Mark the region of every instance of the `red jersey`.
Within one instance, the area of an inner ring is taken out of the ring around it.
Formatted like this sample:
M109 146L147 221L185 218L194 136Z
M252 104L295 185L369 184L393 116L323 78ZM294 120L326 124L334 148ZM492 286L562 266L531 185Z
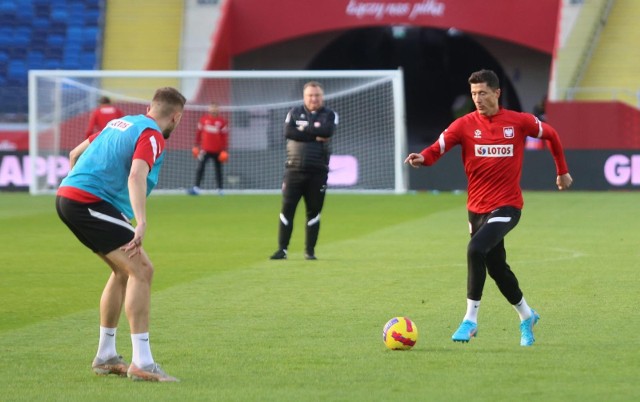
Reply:
M568 170L559 138L555 130L547 124L540 122L533 114L522 113L500 108L497 114L487 117L475 111L455 120L440 136L437 142L421 151L426 166L432 165L445 153L457 145L462 146L462 158L468 182L468 194L467 207L469 211L476 213L487 213L499 207L510 206L521 209L523 204L520 182L525 144L527 136L547 140L555 162L558 176L569 172Z
M86 139L91 135L102 130L107 124L110 121L124 116L124 114L121 110L114 106L110 105L101 105L92 112L90 118L88 127L85 134Z
M205 114L200 119L198 123L196 137L196 145L206 152L209 153L217 153L228 150L228 123L224 118L217 116L213 116L210 114Z

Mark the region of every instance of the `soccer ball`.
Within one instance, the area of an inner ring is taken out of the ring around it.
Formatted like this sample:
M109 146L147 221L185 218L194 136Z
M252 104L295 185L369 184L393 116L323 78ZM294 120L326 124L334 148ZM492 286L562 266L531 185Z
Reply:
M383 342L389 349L396 350L407 350L412 348L417 341L418 335L418 330L416 325L407 317L394 317L386 323L383 329Z

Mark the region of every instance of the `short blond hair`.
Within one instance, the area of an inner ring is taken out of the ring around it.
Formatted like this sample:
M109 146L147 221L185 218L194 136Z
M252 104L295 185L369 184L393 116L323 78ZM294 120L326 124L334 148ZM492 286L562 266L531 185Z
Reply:
M168 116L177 111L182 111L186 102L186 98L176 89L172 87L163 87L156 90L151 102L153 107L158 110L158 113L163 116Z

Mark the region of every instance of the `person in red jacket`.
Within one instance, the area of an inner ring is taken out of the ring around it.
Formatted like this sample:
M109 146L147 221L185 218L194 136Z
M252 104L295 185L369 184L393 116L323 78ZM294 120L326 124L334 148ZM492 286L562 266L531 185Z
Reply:
M104 129L109 121L123 117L124 113L118 108L112 105L110 98L103 96L98 100L99 106L92 111L87 129L85 133L85 138L87 138L91 135Z
M559 136L554 129L531 114L512 111L498 106L501 92L497 75L492 70L481 70L471 74L468 81L476 110L457 119L443 132L435 143L418 153L410 153L404 161L413 167L430 166L457 145L461 145L463 164L468 180L468 195L467 206L471 238L467 250L467 311L460 326L451 338L455 342L469 342L477 333L477 317L487 272L496 283L500 291L518 313L520 318L521 346L531 346L534 342L533 327L541 317L526 302L516 277L507 263L504 238L519 222L523 201L520 182L526 139L532 137L545 140L554 159L557 173L556 184L559 190L567 190L573 182L568 170Z
M208 160L213 160L215 168L217 187L220 194L222 194L223 188L223 173L222 164L226 162L228 158L228 124L227 120L220 116L218 104L213 101L209 107L209 112L201 116L197 128L195 144L193 148L193 154L198 162L196 173L195 185L190 189L189 193L193 195L200 195L200 185L204 175L205 166Z

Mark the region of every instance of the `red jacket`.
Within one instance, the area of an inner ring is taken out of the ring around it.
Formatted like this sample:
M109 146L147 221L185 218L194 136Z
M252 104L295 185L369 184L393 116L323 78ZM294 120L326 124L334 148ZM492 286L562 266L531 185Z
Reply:
M204 114L200 119L198 123L196 137L196 146L198 146L207 153L217 153L228 150L228 122L223 118L219 116L213 116L210 114Z
M106 104L108 105L102 105L98 107L92 112L90 117L89 124L85 133L85 137L88 138L93 133L101 131L107 124L110 121L124 116L123 112L115 106Z

